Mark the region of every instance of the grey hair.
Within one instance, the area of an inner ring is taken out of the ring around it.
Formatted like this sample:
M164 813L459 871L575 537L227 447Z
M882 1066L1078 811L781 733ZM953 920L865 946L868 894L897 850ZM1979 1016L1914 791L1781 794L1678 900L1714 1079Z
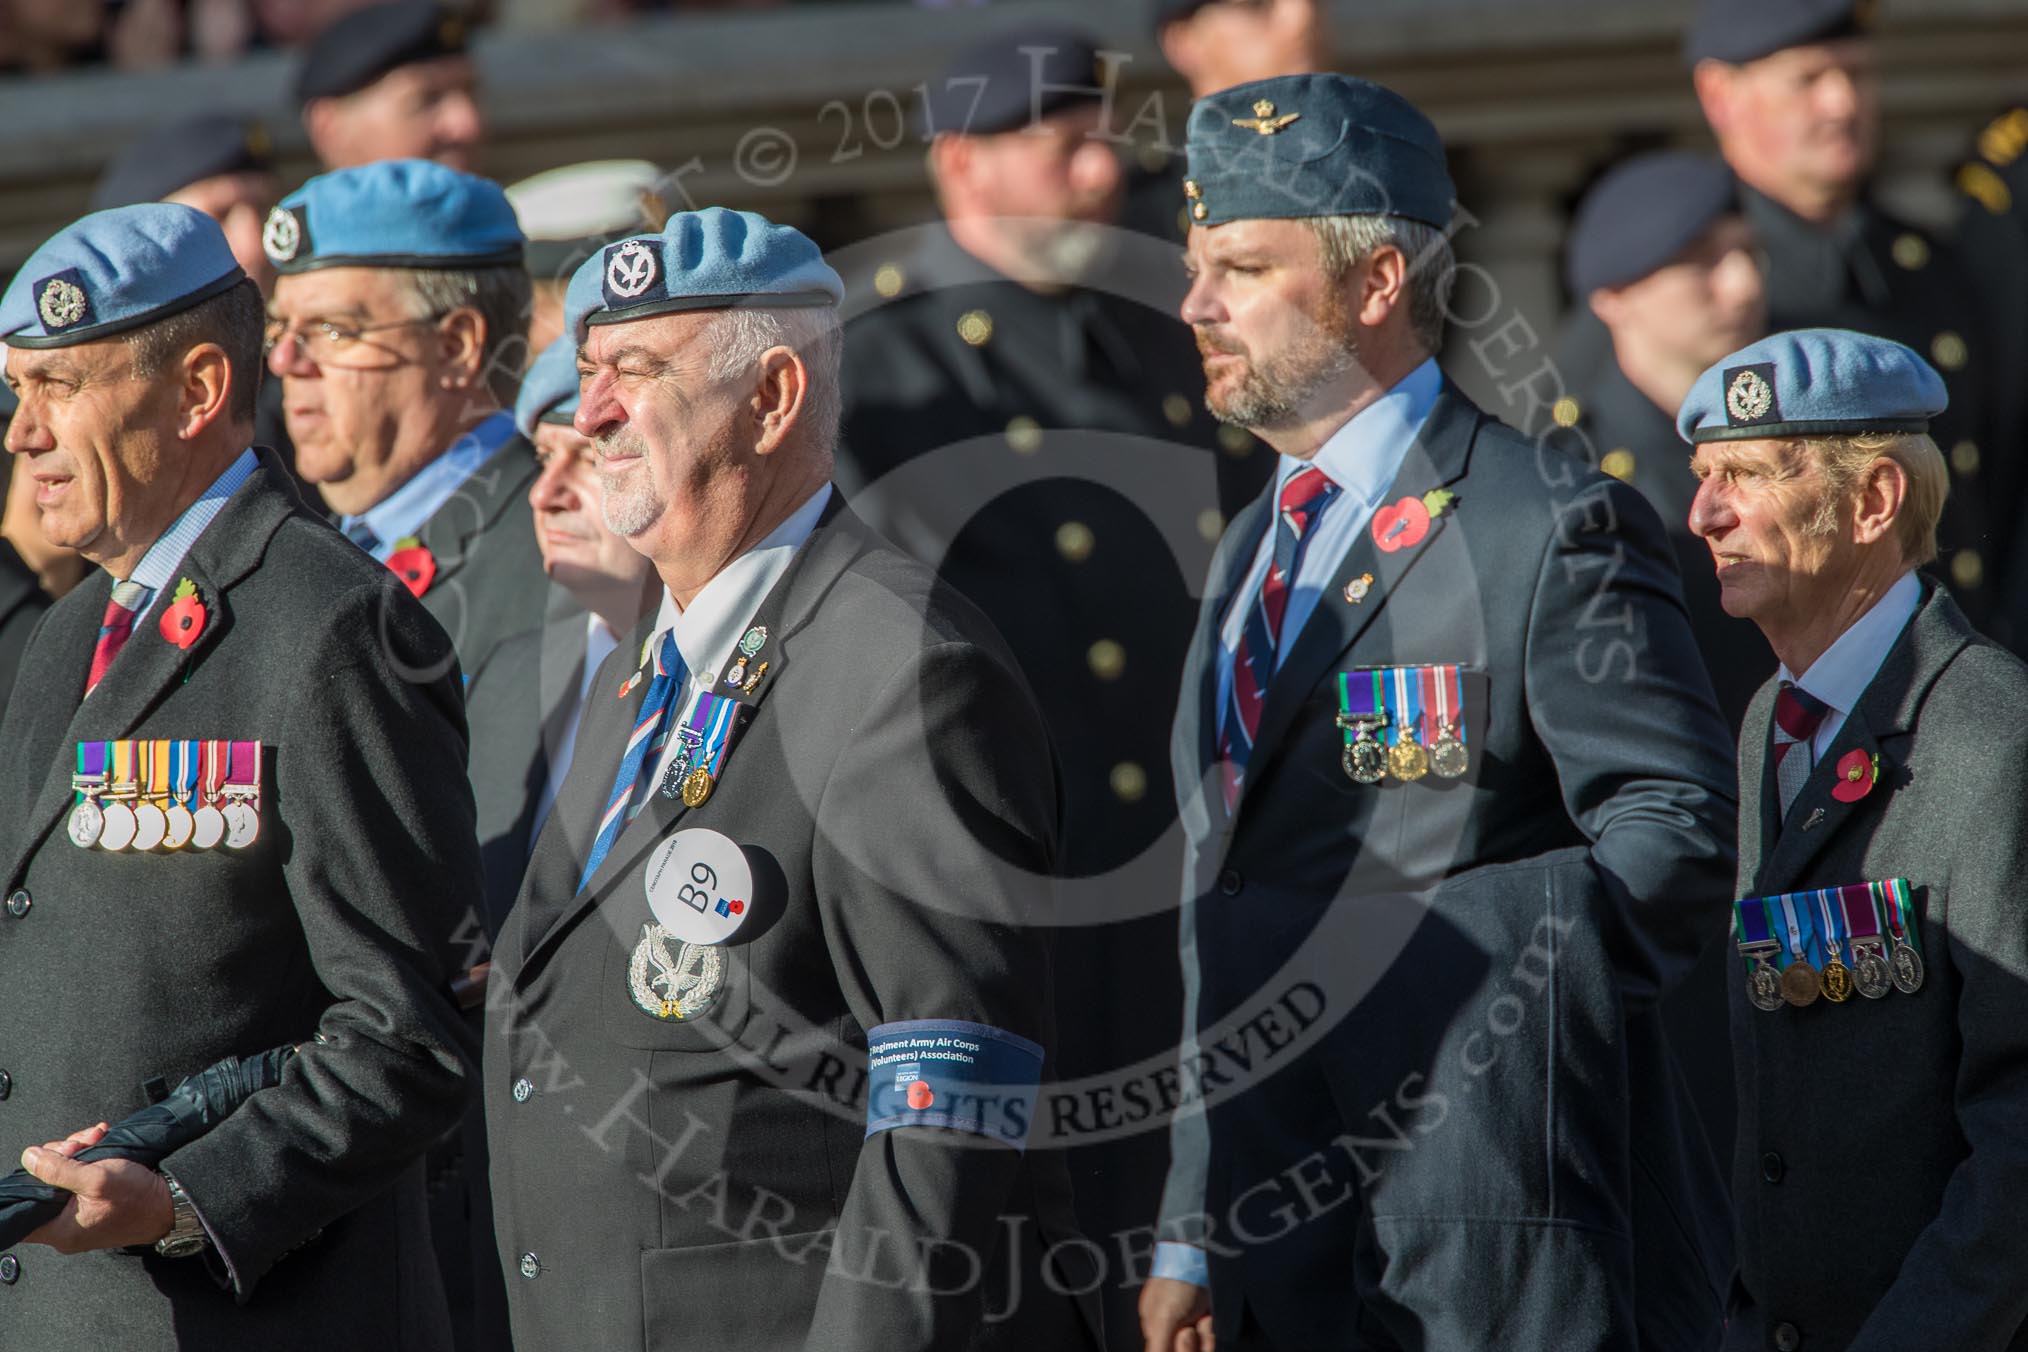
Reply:
M830 306L784 308L736 307L717 314L699 340L711 357L707 377L714 385L747 375L767 351L783 346L797 353L810 373L801 422L808 445L828 451L835 447L842 420L842 332L837 310Z
M1433 355L1442 349L1446 318L1456 278L1456 266L1448 236L1437 227L1397 217L1378 215L1339 215L1302 218L1319 240L1325 273L1336 281L1380 248L1391 246L1400 250L1408 261L1407 297L1412 331L1425 350Z
M513 406L526 366L527 328L531 306L531 280L526 268L516 265L464 270L424 269L401 269L397 271L418 309L418 318L444 315L467 306L479 312L484 324L483 376L489 392L502 407Z

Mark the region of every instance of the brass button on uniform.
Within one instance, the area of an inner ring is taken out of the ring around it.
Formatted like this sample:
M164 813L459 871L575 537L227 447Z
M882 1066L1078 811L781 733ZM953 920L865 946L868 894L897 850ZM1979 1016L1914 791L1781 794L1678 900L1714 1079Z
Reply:
M1078 521L1067 521L1056 530L1055 541L1057 550L1064 559L1073 563L1084 562L1091 554L1095 546L1095 536L1088 526Z
M905 282L905 275L903 269L892 263L883 265L876 270L873 279L873 285L876 292L884 298L891 298L899 294Z
M1112 768L1110 782L1113 793L1124 803L1137 803L1145 796L1148 785L1147 775L1142 767L1132 762L1123 762Z
M1032 417L1021 415L1011 419L1006 428L1005 436L1011 448L1019 454L1031 454L1040 448L1044 436L1040 424Z
M1978 587L1983 581L1983 560L1977 550L1967 548L1957 551L1951 561L1951 573L1953 580L1959 587L1969 589Z
M1180 428L1185 426L1190 422L1193 412L1193 406L1189 398L1180 393L1173 393L1165 397L1162 406L1164 415L1171 425Z
M1635 458L1632 452L1624 448L1616 448L1606 453L1600 462L1600 469L1608 475L1624 482L1630 481L1635 468Z
M1088 650L1088 662L1093 672L1101 681L1114 681L1123 673L1126 662L1125 650L1118 642L1108 639L1103 639L1092 644Z
M1954 331L1947 330L1937 334L1932 340L1931 353L1936 365L1942 369L1952 371L1960 370L1966 365L1969 358L1968 348L1963 338Z
M1253 435L1245 429L1228 424L1221 424L1217 433L1217 438L1223 451L1234 458L1243 458L1251 453L1254 443Z
M1950 462L1953 470L1961 476L1969 477L1977 473L1981 463L1979 447L1974 441L1968 439L1957 442L1950 451Z
M1551 410L1553 419L1559 427L1568 428L1573 427L1582 416L1581 406L1575 398L1566 395L1554 402Z
M1914 271L1923 268L1931 257L1930 245L1919 235L1909 231L1897 237L1891 247L1891 253L1895 262L1904 269Z
M1200 535L1207 543L1216 543L1222 534L1225 526L1225 520L1222 513L1217 508L1207 508L1199 513L1196 524Z
M963 341L974 347L982 346L990 340L993 332L993 322L989 314L981 308L966 312L958 321L956 330Z

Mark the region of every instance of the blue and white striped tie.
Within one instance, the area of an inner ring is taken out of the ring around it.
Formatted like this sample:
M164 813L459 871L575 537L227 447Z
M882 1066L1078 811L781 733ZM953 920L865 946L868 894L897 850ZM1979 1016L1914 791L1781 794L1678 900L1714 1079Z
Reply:
M578 891L582 891L607 855L617 837L638 810L634 804L645 782L650 778L659 753L666 743L676 699L687 679L687 669L675 644L672 632L666 633L655 657L656 674L649 687L617 773L609 799L582 874Z

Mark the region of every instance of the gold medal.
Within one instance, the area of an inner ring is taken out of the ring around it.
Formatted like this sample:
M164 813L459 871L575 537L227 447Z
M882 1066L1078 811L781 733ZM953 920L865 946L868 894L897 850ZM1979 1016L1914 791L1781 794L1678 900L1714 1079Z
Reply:
M1825 998L1835 1003L1843 1003L1849 999L1854 989L1852 971L1845 966L1834 947L1821 974L1822 993Z
M694 808L702 806L711 796L714 786L714 780L709 771L700 767L690 773L684 782L681 797L687 807Z
M1388 752L1389 771L1397 778L1405 782L1413 782L1425 776L1430 768L1429 754L1416 740L1413 727L1403 727L1399 741Z
M1798 957L1782 970L1779 982L1782 998L1789 1004L1798 1008L1807 1006L1815 1002L1822 990L1822 978L1820 973L1804 959Z

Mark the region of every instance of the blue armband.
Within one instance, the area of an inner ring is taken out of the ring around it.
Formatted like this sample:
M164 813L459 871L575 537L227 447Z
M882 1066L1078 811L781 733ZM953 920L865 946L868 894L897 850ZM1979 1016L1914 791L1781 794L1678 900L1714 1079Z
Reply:
M868 1032L869 1075L867 1136L903 1126L936 1126L979 1134L1023 1150L1038 1093L1044 1050L1038 1043L991 1026L964 1021L931 1019L880 1024Z

